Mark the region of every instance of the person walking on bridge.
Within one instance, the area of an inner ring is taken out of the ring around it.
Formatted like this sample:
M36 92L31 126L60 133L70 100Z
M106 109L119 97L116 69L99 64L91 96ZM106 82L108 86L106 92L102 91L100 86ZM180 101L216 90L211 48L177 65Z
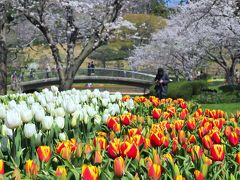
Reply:
M158 68L158 71L155 78L155 90L158 98L161 99L166 98L167 94L169 79L168 74L164 72L163 68Z

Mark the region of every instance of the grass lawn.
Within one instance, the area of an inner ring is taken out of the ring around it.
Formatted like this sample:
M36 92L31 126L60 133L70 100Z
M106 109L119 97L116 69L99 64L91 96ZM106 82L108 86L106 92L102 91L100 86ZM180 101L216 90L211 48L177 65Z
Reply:
M234 114L238 111L240 111L240 103L223 103L221 104L201 104L202 108L207 109L207 108L210 109L219 109L224 111L228 113L229 114L234 113Z

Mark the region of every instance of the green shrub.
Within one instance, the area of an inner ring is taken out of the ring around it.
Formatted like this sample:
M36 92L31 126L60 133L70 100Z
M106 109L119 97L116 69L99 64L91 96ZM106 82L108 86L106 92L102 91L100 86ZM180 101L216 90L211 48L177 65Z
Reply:
M240 85L222 85L224 86L220 86L219 89L220 90L225 93L228 92L234 92L236 90L240 90Z
M201 89L206 88L207 86L207 82L205 81L183 81L179 82L173 82L169 83L168 88L168 93L167 97L169 97L175 99L179 98L183 98L186 100L190 100L194 95L198 95L201 93ZM153 85L150 89L150 94L156 96L156 93Z

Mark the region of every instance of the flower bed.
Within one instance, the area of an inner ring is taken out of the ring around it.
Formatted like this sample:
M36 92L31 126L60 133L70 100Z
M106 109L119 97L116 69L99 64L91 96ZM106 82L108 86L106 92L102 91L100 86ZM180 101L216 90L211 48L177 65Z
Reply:
M7 179L13 178L54 179L58 177L62 179L88 179L159 179L216 179L220 177L224 179L238 179L240 175L240 128L239 124L240 114L229 116L220 110L202 110L199 105L186 102L182 99L173 100L169 99L160 100L155 97L146 98L137 96L133 99L128 96L122 96L119 92L112 95L107 92L100 92L96 89L92 92L88 90L80 91L75 90L60 92L53 86L50 91L46 89L40 93L5 96L1 98L0 113L2 134L1 139L0 174Z

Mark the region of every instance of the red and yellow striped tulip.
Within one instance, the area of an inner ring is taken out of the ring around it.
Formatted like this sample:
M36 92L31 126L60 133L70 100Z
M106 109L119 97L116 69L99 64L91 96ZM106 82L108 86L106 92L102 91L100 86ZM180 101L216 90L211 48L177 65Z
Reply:
M202 157L204 164L207 164L208 166L212 164L212 160L203 154Z
M158 119L162 116L161 115L162 110L157 108L154 108L152 112L152 116L154 119Z
M70 148L66 147L64 147L60 150L62 151L59 153L63 159L70 160L72 156L72 152Z
M112 142L110 142L108 149L108 153L111 158L115 158L118 157L119 153L120 153L119 148L119 143L120 143L119 139L113 139Z
M153 163L152 159L150 157L146 157L144 160L145 163L148 170L149 170Z
M138 134L139 135L141 135L141 130L138 128L132 128L128 130L128 134L130 138L131 137Z
M232 146L237 146L239 142L239 140L238 136L236 132L231 132L228 138L229 142Z
M188 114L188 110L186 109L182 109L182 110L179 114L180 119L184 120L184 118L185 120Z
M0 174L2 174L3 176L4 172L4 162L1 158L0 163Z
M139 134L135 135L131 138L134 143L138 146L140 146L145 143L145 140L143 136L141 135L137 135Z
M177 138L173 138L172 145L172 151L175 155L178 149L178 142Z
M225 119L221 118L217 119L215 119L212 121L213 125L213 127L217 127L218 129L222 129L223 125L226 123Z
M133 143L133 144L130 143L126 141L124 142L122 142L121 145L120 149L121 151L121 156L125 157L126 155L128 158L132 158L132 159L136 158L138 150L137 146Z
M153 163L156 164L160 165L161 164L160 157L156 150L154 148L153 150Z
M182 109L188 108L187 107L187 103L184 101L179 104Z
M147 101L147 100L148 99L143 96L136 96L135 95L134 100L139 103L143 103Z
M152 146L155 147L161 146L162 144L161 137L162 139L163 135L161 132L154 132L156 133L152 132L150 135L150 141Z
M164 147L164 148L168 147L169 143L169 138L165 136L164 136L161 138L162 144Z
M235 160L240 166L240 153L239 151L236 155Z
M63 166L58 166L56 170L55 175L58 177L62 177L63 178L67 176L67 171L65 167Z
M211 148L213 144L213 143L209 135L205 135L202 139L202 142L205 148L207 149L211 149Z
M174 121L174 124L175 128L177 131L181 130L184 124L184 120L178 120Z
M99 137L95 137L94 140L94 146L97 147L97 144L100 146L101 150L105 150L107 146L107 140L102 136L97 136Z
M126 95L122 97L122 101L125 102L126 102L130 99L132 98L128 95Z
M163 159L166 161L168 161L174 163L174 160L171 154L169 153L167 153L163 155Z
M114 172L116 177L122 177L124 173L125 169L125 164L124 159L120 156L121 157L117 157L114 161L113 168L114 168Z
M200 138L203 138L208 132L209 130L205 127L203 126L198 129L198 134Z
M194 156L197 155L197 158L200 159L202 155L203 152L200 146L196 145L194 145L191 150L191 155L192 161L195 161L196 157Z
M215 144L214 144L210 150L210 154L213 161L221 161L223 160L225 156L224 147L223 145Z
M182 130L180 130L178 134L178 139L180 144L182 144L182 145L186 143L187 139L186 138L185 132Z
M39 146L37 149L37 151L38 157L40 161L48 162L50 160L51 156L51 150L50 146Z
M149 169L148 174L148 178L153 178L151 179L156 180L160 179L162 171L161 170L161 166L158 164L152 164L150 168Z
M195 180L204 180L204 176L203 175L199 170L195 170L194 172Z
M219 131L216 131L214 130L211 135L211 139L217 144L220 144L221 143L221 139Z
M190 119L187 121L187 125L188 129L192 131L196 129L196 123L195 119Z
M127 113L127 114L120 115L120 120L122 124L127 126L131 123L132 119L132 114L131 113Z
M193 144L195 142L196 138L192 133L189 138L189 143Z
M98 180L99 172L98 173L98 168L96 166L83 164L82 169L81 177L85 180Z
M34 160L27 160L25 166L25 170L28 176L35 176L38 174L40 167L39 169L39 165L36 164L32 161Z
M118 121L118 117L111 116L113 117L109 117L107 120L107 124L108 128L113 129L113 128L117 123L118 125L119 119Z
M172 106L171 106L167 108L167 111L170 115L170 117L174 116L176 112L176 107Z
M113 126L113 130L115 133L119 133L121 130L120 124L118 123L117 123Z

